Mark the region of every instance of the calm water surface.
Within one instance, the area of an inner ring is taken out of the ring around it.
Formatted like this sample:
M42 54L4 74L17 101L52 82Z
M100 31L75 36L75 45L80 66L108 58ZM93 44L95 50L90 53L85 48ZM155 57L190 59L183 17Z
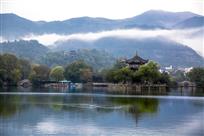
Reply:
M39 93L39 89L35 91L35 89L30 92L17 89L9 90L13 92L0 92L0 136L81 136L157 136L204 136L204 98L201 94L203 93L198 93L201 97L187 96L198 94L190 91L179 92L176 90L172 90L165 95L161 96L151 95L136 96L120 95L112 95L101 92L93 93L90 91L85 93L79 92L47 93L51 90L43 90L44 93ZM171 95L180 95L186 95L184 96L168 96Z

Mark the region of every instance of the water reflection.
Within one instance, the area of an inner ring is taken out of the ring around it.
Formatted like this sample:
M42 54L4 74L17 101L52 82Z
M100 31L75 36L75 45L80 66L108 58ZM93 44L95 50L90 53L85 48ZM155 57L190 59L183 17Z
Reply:
M152 114L157 112L159 103L158 99L153 99L151 98L147 99L139 98L141 99L129 98L119 98L113 97L115 98L109 98L112 103L119 105L126 105L127 107L125 111L126 113L131 114L135 119L137 123L139 118L139 117L146 113Z
M20 96L16 95L12 96L6 96L0 95L0 116L5 116L3 117L11 116L13 115L21 109L20 102L21 101Z
M53 95L37 93L39 94L19 94L17 95L13 94L0 94L0 135L7 136L22 136L33 135L37 136L52 135L60 136L75 135L106 135L108 136L113 135L117 136L122 135L137 135L142 136L151 135L156 136L160 135L167 136L177 135L194 136L202 136L204 132L203 128L204 124L203 120L204 110L204 99L195 97L192 99L176 99L170 98L166 99L166 96L156 98L156 97L143 98L135 97L122 97L102 95L101 94L95 95L87 94L81 95L76 93L70 94Z
M133 114L137 119L140 114L145 113L153 113L157 111L158 105L159 104L158 99L146 99L142 98L138 99L133 98L109 97L108 98L104 97L84 96L80 96L80 97L75 95L70 97L64 96L50 96L28 95L30 96L22 95L24 96L18 95L0 95L0 116L11 116L25 109L27 105L29 105L33 107L48 108L49 108L55 111L73 111L73 110L77 111L81 111L89 109L95 110L99 112L108 112L116 110L121 110L128 113Z

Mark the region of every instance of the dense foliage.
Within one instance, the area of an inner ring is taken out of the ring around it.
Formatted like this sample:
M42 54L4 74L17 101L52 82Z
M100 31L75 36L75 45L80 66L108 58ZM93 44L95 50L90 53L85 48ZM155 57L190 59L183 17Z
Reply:
M161 38L147 39L142 40L132 39L108 37L109 38L103 38L94 42L78 41L77 40L64 42L60 42L56 43L56 46L51 47L42 45L38 41L34 40L27 41L23 40L16 41L10 42L6 42L0 43L0 54L7 53L16 55L17 57L27 59L35 63L46 65L50 67L60 65L65 67L66 65L79 60L84 60L88 64L94 69L100 70L106 68L110 68L114 63L117 57L130 57L137 51L145 58L156 61L162 66L167 66L172 65L176 67L204 66L204 59L200 56L194 51L188 47L179 44L169 40Z
M14 85L20 80L24 78L28 78L29 73L30 73L31 68L30 64L27 60L23 60L19 59L15 56L10 54L3 54L5 55L0 55L0 84L2 85L4 83L8 85Z
M49 75L50 71L49 67L48 67L44 65L33 65L32 68L32 70L30 74L29 79L35 84L37 84L41 81L48 81L49 79Z
M23 40L18 40L20 41L6 42L0 43L0 54L8 53L17 56L17 57L30 60L33 63L37 63L51 67L57 66L60 65L65 67L68 64L70 64L75 61L82 60L88 64L93 67L93 69L99 70L105 68L109 68L114 64L115 60L113 56L106 52L93 49L81 49L77 50L61 51L55 51L39 43L38 41L34 40L27 41Z
M65 71L63 67L61 66L57 66L53 68L52 68L49 75L51 80L58 81L65 79L64 78L64 73Z
M15 56L10 54L3 54L5 55L0 55L0 86L5 85L17 85L17 83L21 80L26 79L30 79L34 85L38 85L43 82L52 80L53 81L59 81L65 79L70 80L73 82L90 82L92 81L93 73L92 67L87 64L83 61L79 60L80 61L74 61L73 63L69 64L65 68L62 66L56 66L51 69L47 66L46 65L34 64L31 65L29 61L21 59L19 59Z
M71 80L73 82L85 82L92 81L92 68L84 62L82 61L78 61L74 62L68 65L67 66L65 69L65 77L67 80Z
M82 60L93 68L97 70L99 70L105 68L109 68L114 64L115 58L109 54L104 51L99 51L94 49L90 50L86 49L82 49L80 50L74 50L68 51L50 52L44 55L39 62L42 64L49 65L47 66L52 67L58 65L65 66L68 64L70 64L76 61Z
M144 65L140 66L138 70L133 70L128 67L123 61L117 61L115 65L110 69L105 69L97 71L98 70L93 70L93 68L83 60L74 61L71 63L67 63L66 67L58 65L50 68L46 65L38 64L31 64L28 60L20 59L13 55L9 54L0 55L0 85L16 85L21 80L26 79L30 79L34 85L38 85L43 82L50 81L60 81L65 79L76 83L77 82L85 83L90 82L108 82L119 83L154 84L168 84L168 85L172 84L173 79L178 82L185 80L189 80L196 83L198 87L204 85L204 68L193 68L190 72L186 74L178 71L172 76L165 72L159 72L159 66L156 62L151 61Z
M39 43L38 41L34 40L27 41L23 40L18 40L20 41L6 42L0 43L0 53L6 53L13 54L20 58L25 58L30 60L34 62L34 61L38 61L40 57L41 57L49 51L49 49L45 46Z
M170 78L168 74L166 73L160 73L159 71L159 67L157 63L151 61L145 65L140 66L138 70L131 70L131 69L127 67L123 67L121 68L115 67L107 71L106 78L109 82L120 83L138 83L147 84L164 83L169 84L170 80Z
M197 68L193 68L188 74L187 72L187 77L191 80L189 81L195 82L197 86L199 86L204 87L204 68L199 67Z

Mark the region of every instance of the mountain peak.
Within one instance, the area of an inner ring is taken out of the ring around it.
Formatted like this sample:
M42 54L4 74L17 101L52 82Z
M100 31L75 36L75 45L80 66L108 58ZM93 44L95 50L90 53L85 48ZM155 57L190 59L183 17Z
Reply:
M170 12L162 10L157 10L151 9L153 10L148 10L148 11L141 13L144 14L152 14L165 13L173 13L171 12Z
M181 15L182 16L187 15L188 17L199 16L200 16L200 15L187 11L177 12L173 12L161 10L149 10L145 12L140 15Z
M9 20L12 19L21 20L25 20L31 22L32 22L32 21L18 15L13 13L2 13L4 14L0 14L0 16L2 20L9 19Z
M3 13L1 14L0 15L1 18L4 17L2 18L7 17L11 18L16 17L21 17L13 13Z

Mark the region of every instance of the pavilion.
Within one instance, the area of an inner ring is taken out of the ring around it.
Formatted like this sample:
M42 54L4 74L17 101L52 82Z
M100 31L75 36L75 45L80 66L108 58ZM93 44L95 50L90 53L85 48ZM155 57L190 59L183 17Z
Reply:
M138 70L138 69L140 66L145 64L148 63L148 60L146 60L142 58L139 56L138 56L137 52L136 55L132 58L128 59L125 61L129 68L134 70Z

